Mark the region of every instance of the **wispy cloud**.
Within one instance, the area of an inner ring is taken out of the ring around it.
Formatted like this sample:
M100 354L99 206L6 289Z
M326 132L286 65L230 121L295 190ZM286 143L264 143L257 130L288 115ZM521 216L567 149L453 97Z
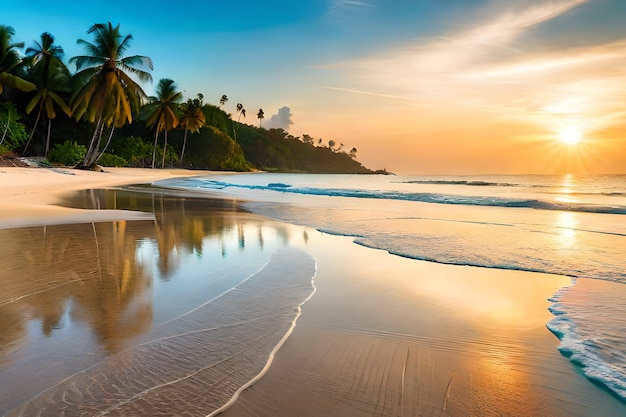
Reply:
M420 76L434 77L440 79L446 75L452 75L467 71L476 65L482 66L488 63L495 63L519 54L520 50L512 41L531 28L554 18L590 0L570 0L533 6L523 10L507 10L489 20L470 29L431 40L427 40L398 47L386 53L350 63L361 70L372 79L389 79L394 78L401 81L414 79ZM380 75L389 75L389 77L380 77Z
M328 10L328 15L332 18L342 20L352 18L356 14L370 11L376 9L378 6L371 1L361 0L332 0Z
M329 90L365 95L386 98L412 101L412 99L405 96L387 94L371 91L362 90L346 88L328 86L324 85L318 85L318 87Z
M341 63L337 68L349 71L351 78L346 84L332 88L345 92L362 94L366 91L376 91L379 97L402 98L457 108L470 107L500 114L510 113L513 117L551 129L550 124L573 123L592 125L611 121L620 116L626 91L626 79L622 69L626 67L626 41L622 40L603 44L563 47L546 44L534 49L520 42L521 38L539 25L545 24L591 0L566 0L545 2L524 8L501 10L498 14L490 10L491 18L470 28L443 36L404 45L364 59ZM595 122L586 121L595 117Z

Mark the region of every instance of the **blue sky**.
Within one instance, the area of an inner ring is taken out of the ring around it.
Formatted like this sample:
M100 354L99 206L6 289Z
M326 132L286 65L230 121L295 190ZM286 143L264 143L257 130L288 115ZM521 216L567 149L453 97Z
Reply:
M202 92L206 101L216 104L223 93L231 99L225 110L233 112L238 101L248 110L247 124L259 124L254 115L263 107L267 121L282 108L289 107L292 124L286 129L298 137L304 133L358 148L357 156L366 166L407 173L552 172L558 171L613 172L626 170L626 149L622 108L626 108L626 24L626 2L622 0L379 0L217 1L209 0L88 2L26 0L3 5L2 23L16 28L15 41L24 41L28 47L44 30L53 34L68 58L81 53L75 39L90 39L85 31L95 22L121 23L122 33L134 35L130 53L150 56L154 60L153 82L166 77L175 80L188 98ZM558 147L559 137L562 131L579 131L585 140L577 149Z

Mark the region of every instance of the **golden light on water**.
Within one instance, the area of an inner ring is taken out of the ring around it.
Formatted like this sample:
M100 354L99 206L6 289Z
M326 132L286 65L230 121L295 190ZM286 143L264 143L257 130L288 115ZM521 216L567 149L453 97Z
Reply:
M557 240L561 249L568 249L575 248L577 239L577 233L576 229L578 225L578 219L574 212L560 212L556 220Z

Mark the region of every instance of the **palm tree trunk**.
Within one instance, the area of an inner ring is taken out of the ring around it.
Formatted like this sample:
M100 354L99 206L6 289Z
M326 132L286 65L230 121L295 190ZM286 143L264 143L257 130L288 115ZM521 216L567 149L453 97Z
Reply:
M241 113L239 113L239 116L237 121L237 125L235 125L234 130L234 141L237 142L237 132L239 128L239 123L241 115Z
M159 129L156 130L156 131L152 157L152 163L151 168L154 169L155 167L155 160L157 143L158 139Z
M100 141L99 137L100 127L103 123L102 122L102 117L100 117L97 123L87 152L83 160L77 167L84 168L89 168L89 162L91 159L94 152L94 144L97 142L96 148L99 147L99 141Z
M164 147L163 151L162 164L161 168L164 168L165 159L167 144L167 134L168 132L166 128L164 136Z
M114 130L114 126L112 126L108 137L107 142L102 150L99 154L97 158L94 160L93 164L97 163L97 162L103 154L104 154L112 139L113 134Z
M46 141L44 157L47 157L48 151L49 153L50 142L51 124L51 120L53 119L48 118L47 136Z
M181 156L179 161L179 165L182 165L183 158L186 145L186 143L188 130L186 127L185 131L184 136L183 148L182 146Z
M93 151L87 165L90 168L92 168L101 154L99 147L101 142L102 135L105 127L105 123L102 123L99 130L98 137L97 141L93 149Z
M33 137L34 133L39 121L43 106L43 104L41 104L37 115L36 120L30 135L29 139L26 144L24 148L23 153L25 152Z

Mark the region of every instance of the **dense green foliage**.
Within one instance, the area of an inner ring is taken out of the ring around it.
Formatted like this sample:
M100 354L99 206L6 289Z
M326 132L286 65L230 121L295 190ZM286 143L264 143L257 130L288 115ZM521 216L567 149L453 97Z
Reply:
M128 54L132 36L122 34L119 25L93 24L87 32L91 40L77 40L85 49L85 55L71 57L69 62L76 65L76 73L71 74L63 60L63 48L54 43L54 37L45 31L23 55L19 52L26 44L13 42L14 32L11 27L0 25L0 149L28 155L47 155L52 162L91 169L96 164L107 166L153 167L158 160L161 167L174 166L195 169L246 171L255 169L282 172L365 173L371 172L356 161L356 148L347 153L332 140L324 144L321 138L316 144L308 134L300 139L281 129L262 129L263 109L257 111L258 127L245 124L246 110L242 103L237 103L234 116L221 109L228 101L226 94L219 97L219 106L203 102L204 95L185 101L172 79L161 79L157 85L155 97L147 97L139 83L151 81L152 62L149 57Z
M86 147L77 143L76 141L66 141L62 144L55 144L50 151L48 157L51 162L69 166L78 164L84 157L87 151Z
M11 150L16 149L26 141L28 136L26 132L24 124L20 122L21 116L17 111L15 107L9 103L0 103L0 146L2 146L6 149Z

